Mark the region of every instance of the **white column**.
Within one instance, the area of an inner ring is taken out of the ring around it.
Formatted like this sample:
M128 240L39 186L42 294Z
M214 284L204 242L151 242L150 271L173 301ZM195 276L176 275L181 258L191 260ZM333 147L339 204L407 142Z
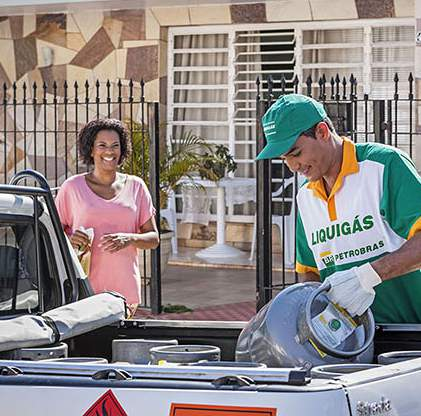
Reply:
M217 225L217 233L216 238L217 244L225 244L225 188L222 186L217 186L217 217L216 221Z

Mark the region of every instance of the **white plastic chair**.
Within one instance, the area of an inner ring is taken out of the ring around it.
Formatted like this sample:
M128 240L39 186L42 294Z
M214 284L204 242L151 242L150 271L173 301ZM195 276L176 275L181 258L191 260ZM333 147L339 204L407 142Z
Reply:
M295 268L295 260L294 256L295 250L295 194L295 185L294 176L289 178L285 178L282 182L279 183L279 188L272 193L272 202L291 202L291 209L289 214L283 216L281 215L272 215L272 224L278 227L281 240L284 238L284 265L288 268ZM255 250L257 233L257 227L256 216L255 216L251 249L249 260L253 260ZM291 183L293 187L292 197L280 197L281 195ZM284 235L282 235L283 222L284 220Z
M173 191L170 191L168 195L167 208L160 210L160 217L165 218L169 226L173 232L173 236L171 242L172 250L173 254L178 254L177 229L176 207L175 194Z

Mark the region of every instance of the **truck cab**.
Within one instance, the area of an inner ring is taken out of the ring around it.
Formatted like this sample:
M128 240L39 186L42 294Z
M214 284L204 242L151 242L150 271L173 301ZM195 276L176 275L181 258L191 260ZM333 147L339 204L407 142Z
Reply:
M26 313L40 313L77 300L92 294L87 278L80 265L76 256L63 232L48 184L42 176L34 171L27 171L16 174L10 185L0 185L0 269L4 272L0 282L0 316L20 315ZM27 181L37 180L38 186L23 186L19 185L23 180Z

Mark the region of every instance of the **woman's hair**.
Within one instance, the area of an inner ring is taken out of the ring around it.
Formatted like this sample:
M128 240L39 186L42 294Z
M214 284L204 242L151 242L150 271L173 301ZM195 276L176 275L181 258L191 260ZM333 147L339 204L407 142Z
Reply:
M119 164L123 163L130 154L131 150L131 146L129 138L129 134L126 128L120 120L114 119L97 119L89 122L82 128L78 135L79 149L79 153L82 160L85 164L93 164L92 151L96 136L101 130L110 130L114 131L118 134L120 142L121 152L120 158L118 162Z

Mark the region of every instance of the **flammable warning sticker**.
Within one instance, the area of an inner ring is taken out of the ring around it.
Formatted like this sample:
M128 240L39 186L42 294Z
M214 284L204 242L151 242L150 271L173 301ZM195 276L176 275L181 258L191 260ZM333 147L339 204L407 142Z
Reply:
M128 416L121 405L116 397L111 390L109 390L99 398L83 415L84 416Z
M172 404L171 407L170 416L241 416L276 416L276 409L274 408L248 407L232 406L197 405L189 404Z

